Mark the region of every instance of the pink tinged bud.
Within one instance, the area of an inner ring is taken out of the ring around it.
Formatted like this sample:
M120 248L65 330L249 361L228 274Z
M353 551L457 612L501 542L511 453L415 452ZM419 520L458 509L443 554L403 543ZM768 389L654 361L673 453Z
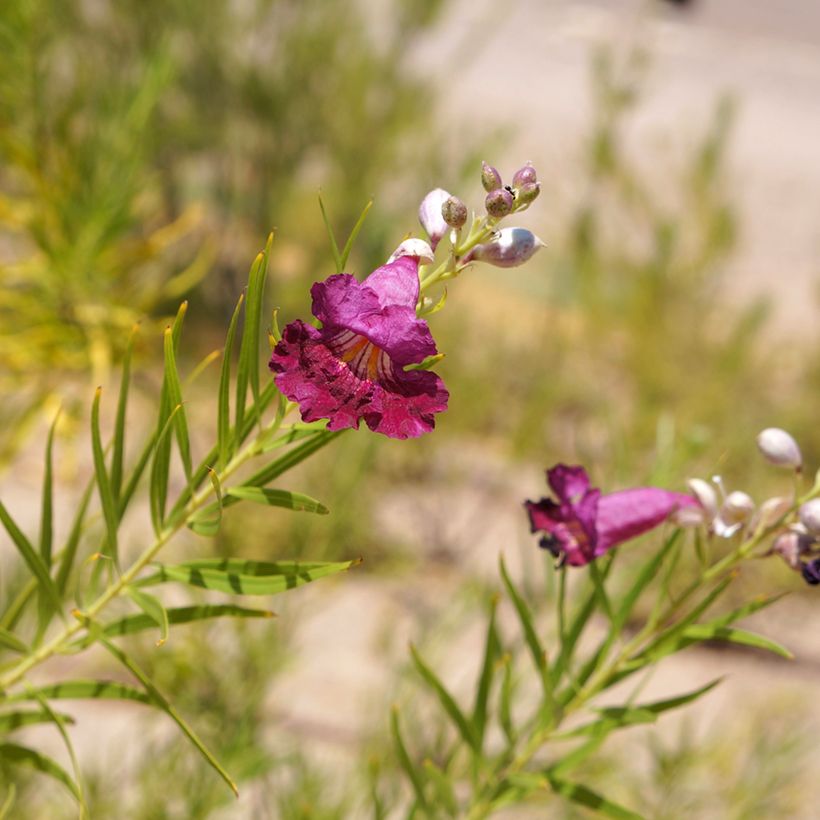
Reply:
M710 520L716 516L718 508L717 501L717 495L713 486L704 480L695 478L688 481L687 485L691 493L697 500L700 506L703 510L707 519Z
M540 193L540 184L536 182L532 183L527 183L516 190L515 203L522 208L527 206L537 198Z
M529 161L526 165L521 168L514 174L512 184L514 188L519 189L525 185L529 184L533 184L537 182L537 175L535 169Z
M451 196L445 200L441 207L441 215L445 223L452 228L459 229L466 223L468 215L467 207L460 199L454 196Z
M448 226L442 215L443 204L450 198L450 194L443 189L438 188L429 192L421 202L418 215L420 223L430 239L431 246L434 251L438 243L448 230Z
M805 502L799 509L799 519L809 534L813 536L820 536L820 498Z
M783 497L774 497L764 501L758 512L756 526L764 529L772 526L778 523L790 510L793 502L789 498Z
M493 167L482 161L482 168L481 179L483 187L487 192L491 192L501 188L503 184L502 179L498 171Z
M496 233L494 237L490 242L477 245L468 255L464 261L479 260L495 266L508 268L519 266L527 261L545 244L529 230L522 228L504 228Z
M777 428L767 428L760 433L757 438L757 446L765 458L772 464L796 470L802 467L802 455L798 445L792 436L784 430Z
M514 198L512 193L506 189L500 188L487 194L485 201L485 207L488 213L491 217L500 218L507 215L512 211L514 203Z
M390 256L386 264L390 264L399 258L404 256L417 258L421 264L430 263L434 260L434 254L430 244L421 239L415 238L410 238L402 242Z
M796 570L800 569L801 563L800 559L801 555L805 550L805 537L795 532L788 532L782 534L776 538L772 546L772 552L780 556L787 563L789 567Z

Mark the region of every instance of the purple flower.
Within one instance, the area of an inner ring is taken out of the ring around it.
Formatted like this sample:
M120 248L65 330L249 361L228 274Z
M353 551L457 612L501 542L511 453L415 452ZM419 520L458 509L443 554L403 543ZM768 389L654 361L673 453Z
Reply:
M675 511L698 503L694 497L653 487L635 488L602 495L599 489L590 487L588 475L583 467L560 464L547 471L547 480L557 500L549 498L525 502L533 532L545 532L542 545L563 561L573 566L584 566L610 549L662 524Z
M405 371L404 366L417 363L438 352L426 322L416 317L415 307L419 295L418 256L403 255L374 271L361 283L349 274L337 274L312 286L313 315L323 323L320 330L299 320L287 325L268 363L283 394L299 405L303 421L329 419L328 429L357 428L362 418L373 431L398 439L416 437L435 428L434 415L447 409L448 393L439 376L424 370Z
M804 580L810 585L816 585L820 584L820 559L815 559L801 565L801 569Z

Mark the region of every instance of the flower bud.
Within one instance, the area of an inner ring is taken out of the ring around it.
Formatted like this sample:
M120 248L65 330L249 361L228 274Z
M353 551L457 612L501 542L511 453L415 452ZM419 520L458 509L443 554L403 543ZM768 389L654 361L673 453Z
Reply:
M816 585L820 584L820 559L815 559L802 565L802 574L805 581L811 585Z
M463 261L467 262L472 260L483 261L495 266L508 268L519 266L531 258L544 243L529 230L522 228L505 228L495 233L494 237L490 242L477 245L465 257Z
M772 464L799 470L802 465L802 455L798 445L792 436L784 430L777 428L766 428L757 436L757 445L764 457Z
M463 227L467 220L468 213L466 205L457 197L451 196L444 201L441 207L441 215L448 226L457 229Z
M420 205L418 215L420 223L430 239L430 247L434 250L438 243L448 230L448 225L442 214L443 204L452 197L447 191L438 188L431 191L425 196Z
M820 498L809 501L803 504L799 509L798 513L800 521L806 529L808 533L814 536L820 535Z
M734 491L727 496L721 508L720 515L724 522L730 525L735 524L744 523L748 521L754 513L755 505L751 497L746 493L739 491Z
M526 207L537 198L540 193L540 184L536 182L531 183L527 183L518 188L516 192L515 203L520 207Z
M416 238L410 238L402 242L391 255L387 261L388 264L403 256L416 257L420 263L431 263L434 259L434 254L432 248L426 241Z
M500 218L507 215L512 211L514 203L514 199L512 194L504 188L500 188L487 194L485 201L485 205L487 212L491 217Z
M717 513L717 496L714 488L707 482L701 479L696 478L688 480L687 485L690 491L703 509L709 519L712 519Z
M803 551L803 547L801 543L801 536L795 532L786 532L777 537L772 546L771 552L780 556L790 568L797 570L801 567L800 555Z
M760 507L756 522L756 526L762 528L767 528L776 524L790 509L793 503L789 498L783 497L773 497L765 501Z
M512 184L514 188L519 189L528 184L535 184L537 181L537 175L535 170L531 163L529 162L514 174Z
M501 188L503 184L502 179L498 171L493 167L482 161L482 168L481 179L483 187L487 192L491 192Z

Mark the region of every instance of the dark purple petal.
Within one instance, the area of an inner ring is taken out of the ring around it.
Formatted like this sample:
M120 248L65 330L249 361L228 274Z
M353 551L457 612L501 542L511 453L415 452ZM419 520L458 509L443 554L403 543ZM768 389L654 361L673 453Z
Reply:
M438 352L426 322L416 317L414 297L412 307L396 304L382 305L376 291L347 274L335 274L323 282L314 284L311 292L313 297L313 312L330 334L343 329L365 336L386 353L399 365L417 363ZM415 270L417 263L407 257L401 257L392 263L377 270L388 272L380 274L376 281L386 298L391 293L397 298L407 293L407 283L400 285L390 284L390 276L399 270L399 279L408 273L407 259ZM419 292L417 274L413 273L416 282L415 293Z
M533 532L542 531L549 537L541 544L553 552L565 556L566 563L575 566L582 566L590 562L596 555L597 534L596 529L597 509L600 497L599 490L590 490L583 495L580 502L574 505L567 503L558 504L549 498L536 502L528 501L524 503L528 511Z
M815 559L807 563L803 564L801 569L804 580L811 585L816 585L820 584L820 559Z
M559 500L569 502L576 500L584 495L590 487L589 477L585 469L580 465L570 466L563 464L558 464L547 471L547 482Z
M361 283L375 292L382 307L397 305L412 308L414 312L419 295L420 284L418 273L418 258L413 256L401 256L391 262L376 269Z
M602 554L610 548L651 530L665 521L675 510L688 506L697 505L697 501L692 497L684 494L670 492L659 488L648 487L624 490L602 496L598 505L597 524L598 542L596 546L596 555Z

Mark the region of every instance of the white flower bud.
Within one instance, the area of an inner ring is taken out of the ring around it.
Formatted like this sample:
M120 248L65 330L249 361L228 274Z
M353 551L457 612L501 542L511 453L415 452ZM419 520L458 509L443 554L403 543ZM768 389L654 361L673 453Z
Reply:
M771 463L775 465L798 470L802 465L802 455L799 447L793 437L784 430L777 428L766 428L757 437L757 446L765 458Z
M741 491L734 491L727 496L721 508L720 515L723 520L728 524L744 523L750 519L755 510L755 504L751 497L747 494Z
M808 501L799 508L799 518L801 523L812 536L820 536L820 498Z
M438 243L448 230L449 227L442 214L442 207L451 197L450 193L440 188L436 188L428 193L421 202L418 214L419 221L430 239L430 246L434 251Z
M527 229L515 227L500 229L488 243L477 245L472 251L467 254L464 261L476 260L485 262L498 267L513 267L521 265L532 257L545 243Z
M788 512L792 505L791 499L784 497L774 497L764 501L758 512L756 527L766 528L775 524Z
M387 261L387 265L402 256L417 257L420 263L429 263L434 261L434 254L430 244L421 239L415 238L410 238L402 242L391 255Z
M717 495L712 485L701 479L696 478L688 480L687 484L688 488L703 509L708 519L712 519L717 513Z

